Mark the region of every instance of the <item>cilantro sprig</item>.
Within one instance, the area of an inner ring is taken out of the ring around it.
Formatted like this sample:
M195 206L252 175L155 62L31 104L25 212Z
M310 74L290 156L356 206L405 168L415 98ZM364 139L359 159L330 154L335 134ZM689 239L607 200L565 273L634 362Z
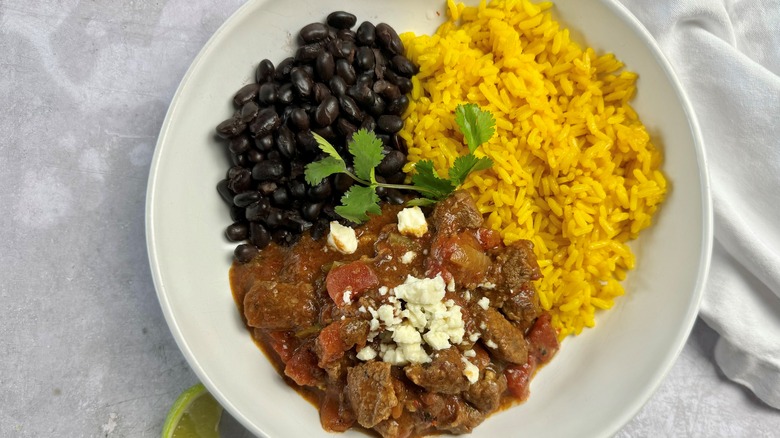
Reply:
M483 110L474 104L464 104L457 107L455 113L455 121L464 137L469 153L458 157L449 170L446 178L439 176L430 160L421 160L415 164L415 172L411 179L413 185L380 183L376 179L375 170L384 157L382 143L373 132L362 129L356 132L348 143L347 148L353 159L353 171L349 170L346 162L329 142L321 136L314 134L319 147L327 156L306 166L304 175L307 183L316 185L329 176L340 173L344 173L360 184L354 185L341 197L341 204L335 208L336 213L348 220L359 224L367 220L369 214L380 215L381 211L376 189L381 187L416 191L424 197L409 201L408 205L430 205L447 197L459 187L471 172L484 170L493 166L493 161L487 157L477 157L474 153L479 146L489 140L495 134L495 120L490 112Z

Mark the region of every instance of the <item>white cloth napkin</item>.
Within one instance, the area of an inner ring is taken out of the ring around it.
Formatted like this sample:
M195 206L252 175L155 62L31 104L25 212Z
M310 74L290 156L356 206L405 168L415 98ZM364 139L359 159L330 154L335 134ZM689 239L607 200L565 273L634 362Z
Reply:
M679 77L696 113L702 131L712 184L715 228L715 241L710 275L706 285L700 315L720 336L715 349L715 359L727 377L748 387L767 404L780 409L780 0L619 0L640 20L656 39Z

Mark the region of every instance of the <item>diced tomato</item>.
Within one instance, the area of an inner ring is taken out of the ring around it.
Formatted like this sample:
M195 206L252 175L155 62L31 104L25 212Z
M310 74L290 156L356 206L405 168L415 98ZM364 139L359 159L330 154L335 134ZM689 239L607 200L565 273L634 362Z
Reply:
M374 287L379 286L379 281L377 276L373 269L363 262L357 261L336 267L330 270L326 279L326 287L329 295L338 306L342 306L357 299L360 295ZM344 295L347 290L351 291L345 303Z
M551 318L549 313L543 313L536 320L529 333L527 338L529 342L531 355L533 355L539 364L546 364L555 354L559 348L559 344L556 331L551 327Z
M536 361L533 355L528 355L528 361L524 364L520 365L514 364L510 365L505 369L504 373L507 380L507 387L511 394L521 400L526 400L529 395L529 385L537 366Z
M494 230L485 228L479 228L476 232L477 239L481 245L483 250L488 250L498 248L501 244L501 240L500 233Z
M329 432L344 432L354 424L355 420L354 415L348 407L342 405L340 392L334 388L329 388L322 400L320 406L320 419L323 429Z
M284 373L299 385L304 386L319 386L325 379L325 374L323 370L317 366L317 357L308 344L300 347L292 354L291 358L287 361Z
M322 366L342 357L347 350L352 347L347 344L343 338L342 321L337 321L325 327L320 333L317 339L317 345L319 357L319 364Z
M279 357L282 362L286 364L292 356L299 343L297 339L290 333L285 331L269 331L265 333L265 339L267 343Z

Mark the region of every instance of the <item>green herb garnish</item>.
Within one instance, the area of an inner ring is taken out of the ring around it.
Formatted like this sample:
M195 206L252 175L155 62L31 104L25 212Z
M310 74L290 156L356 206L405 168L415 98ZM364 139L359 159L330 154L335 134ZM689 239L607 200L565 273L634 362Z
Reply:
M457 158L448 172L448 178L441 178L434 169L432 160L422 160L415 164L415 173L412 177L412 185L379 183L375 177L375 169L381 162L384 156L382 143L373 132L362 129L356 132L348 143L347 148L353 158L354 173L348 169L345 161L328 141L316 134L313 134L321 150L329 156L324 159L308 164L305 169L305 178L307 183L313 186L333 174L345 173L361 185L352 186L341 199L341 205L336 207L335 211L347 220L358 223L368 220L368 214L381 214L376 188L381 187L416 191L425 197L409 201L409 205L430 205L447 197L459 187L471 172L489 169L494 163L489 157L476 157L474 153L478 146L488 141L495 134L495 121L491 113L483 110L473 103L457 106L455 113L455 120L464 137L469 153Z

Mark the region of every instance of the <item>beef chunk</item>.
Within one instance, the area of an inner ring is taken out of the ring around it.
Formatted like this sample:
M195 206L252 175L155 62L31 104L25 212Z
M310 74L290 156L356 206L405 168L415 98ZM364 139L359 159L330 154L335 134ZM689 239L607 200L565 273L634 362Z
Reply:
M450 234L468 228L479 228L483 223L483 218L471 196L466 191L456 191L455 193L437 204L433 212L433 222L435 225L438 233Z
M509 290L510 292L523 287L531 281L537 280L541 278L541 273L533 249L533 243L526 240L520 240L507 247L496 255L491 277L495 278L495 282L499 289Z
M326 379L325 372L317 366L318 359L312 348L314 343L310 342L297 348L287 363L284 370L285 375L293 380L297 384L301 386L322 386Z
M501 307L502 312L508 320L516 322L520 329L524 330L530 327L541 313L541 309L538 295L531 283L528 283L529 287L523 287L517 290L515 294L505 301Z
M315 300L315 292L313 286L307 283L280 283L269 281L257 281L246 295L244 299L244 311L248 326L259 328L277 330L292 330L316 324L318 312Z
M359 424L364 427L371 428L389 417L393 408L398 402L395 392L391 375L391 364L383 362L366 362L349 369L347 373L347 396Z
M496 374L493 370L489 369L485 371L482 379L469 386L468 390L464 393L464 398L481 412L487 414L493 412L499 407L501 399L501 395L506 391L507 387L506 377L502 374Z
M478 306L470 306L472 311L482 332L482 339L483 343L491 352L493 356L505 361L518 364L523 364L527 361L528 348L526 340L524 339L523 332L516 327L510 322L499 312L490 306L486 311Z
M429 391L447 394L457 394L468 388L469 383L463 374L464 364L461 359L462 356L457 348L451 346L451 348L437 352L430 363L425 365L417 364L410 365L405 368L406 376L413 382Z
M457 434L467 433L480 424L486 418L486 414L481 413L476 409L465 402L459 396L451 395L444 395L430 392L422 395L421 400L423 404L422 408L424 417L430 419L431 423L436 425L437 430L451 432Z

